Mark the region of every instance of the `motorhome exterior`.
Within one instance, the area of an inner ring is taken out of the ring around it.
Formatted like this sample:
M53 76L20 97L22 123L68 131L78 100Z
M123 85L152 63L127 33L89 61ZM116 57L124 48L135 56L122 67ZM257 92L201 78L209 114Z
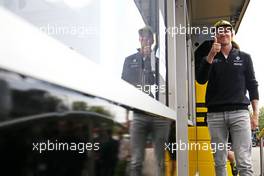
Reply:
M49 176L54 175L95 176L109 173L123 175L122 169L119 146L123 139L129 141L129 122L133 120L133 113L149 114L154 119L170 119L176 122L175 143L210 144L208 131L204 121L206 114L205 102L204 98L206 86L200 85L195 81L195 66L199 60L195 60L195 53L205 40L211 40L212 35L210 28L214 22L220 19L229 20L237 31L250 0L219 1L201 0L147 0L143 1L115 0L111 1L101 0L72 1L68 0L60 0L56 1L48 0L0 0L0 143L0 164L1 172L7 175L25 176L34 175ZM120 79L124 58L137 50L138 44L138 37L137 30L146 25L151 26L154 34L153 58L160 58L152 61L152 68L158 78L155 86L150 89L153 93L154 99ZM206 150L186 149L174 151L176 156L174 162L167 153L165 175L177 175L181 176L194 175L214 175L214 165L210 149ZM129 163L129 156L124 159L125 163ZM148 148L153 149L150 144Z

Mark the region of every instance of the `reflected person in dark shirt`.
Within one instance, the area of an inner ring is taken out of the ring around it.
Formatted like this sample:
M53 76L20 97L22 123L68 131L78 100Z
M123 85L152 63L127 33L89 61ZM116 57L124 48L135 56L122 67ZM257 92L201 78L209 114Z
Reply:
M134 114L130 130L131 140L131 169L130 176L142 176L142 165L144 160L145 148L146 143L148 135L151 135L154 146L156 162L155 172L157 176L161 176L165 174L164 171L164 145L167 140L170 126L170 121L166 119L156 118L150 115L134 112ZM133 85L152 97L154 97L151 91L151 85L154 85L157 81L157 77L151 68L151 47L154 41L152 29L148 26L147 26L139 30L139 39L141 46L137 53L131 55L126 58L123 66L122 79Z

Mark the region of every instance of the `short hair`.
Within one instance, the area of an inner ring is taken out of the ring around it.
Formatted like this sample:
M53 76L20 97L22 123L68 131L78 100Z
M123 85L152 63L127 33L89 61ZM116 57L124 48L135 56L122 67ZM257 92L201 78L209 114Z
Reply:
M225 20L221 20L217 21L214 25L215 28L223 27L227 27L225 26L230 27L231 27L232 31L233 30L233 26L229 21Z
M147 37L151 37L153 40L153 32L151 27L150 26L146 26L138 30L139 36L141 37L146 36Z

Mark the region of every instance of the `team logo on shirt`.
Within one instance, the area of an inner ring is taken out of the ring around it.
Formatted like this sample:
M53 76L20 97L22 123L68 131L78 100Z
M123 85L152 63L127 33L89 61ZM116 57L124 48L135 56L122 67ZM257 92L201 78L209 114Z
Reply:
M235 66L242 66L243 64L243 60L238 56L234 59L233 64Z
M129 63L129 67L132 68L136 68L140 67L138 60L138 59L135 58L131 60L133 61Z

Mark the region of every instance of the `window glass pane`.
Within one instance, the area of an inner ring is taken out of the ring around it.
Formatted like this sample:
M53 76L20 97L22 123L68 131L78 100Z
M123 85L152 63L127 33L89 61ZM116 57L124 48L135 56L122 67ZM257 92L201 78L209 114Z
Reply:
M56 39L71 49L101 65L106 72L119 78L121 77L125 60L125 58L138 52L141 47L140 37L138 31L145 26L150 26L153 33L153 43L151 46L149 61L149 67L147 70L149 79L153 76L153 80L142 83L142 77L139 70L137 73L130 72L131 76L138 82L133 81L133 85L139 89L149 94L165 103L166 87L166 68L165 39L164 2L156 0L152 1L148 0L144 1L134 0L136 1L126 0L35 0L0 0L0 4L11 11L37 27L39 30ZM139 62L138 66L142 67L143 62ZM133 60L129 66L133 65ZM143 60L143 57L138 59Z
M164 157L165 142L168 142L169 131L173 135L175 132L170 129L171 120L144 113L139 111L132 111L112 102L51 84L47 82L24 76L13 72L5 71L0 69L0 162L2 173L7 173L12 176L28 176L32 175L51 176L81 176L85 175L98 176L120 176L129 175L130 165L132 158L137 158L143 156L140 153L132 152L132 148L142 149L146 153L143 172L153 176L157 171L164 172L160 166L165 165L165 157L168 157L169 151ZM144 158L140 158L134 168L134 172L138 169L139 163L143 162ZM156 157L159 159L159 165L154 161ZM171 134L169 142L174 140Z

